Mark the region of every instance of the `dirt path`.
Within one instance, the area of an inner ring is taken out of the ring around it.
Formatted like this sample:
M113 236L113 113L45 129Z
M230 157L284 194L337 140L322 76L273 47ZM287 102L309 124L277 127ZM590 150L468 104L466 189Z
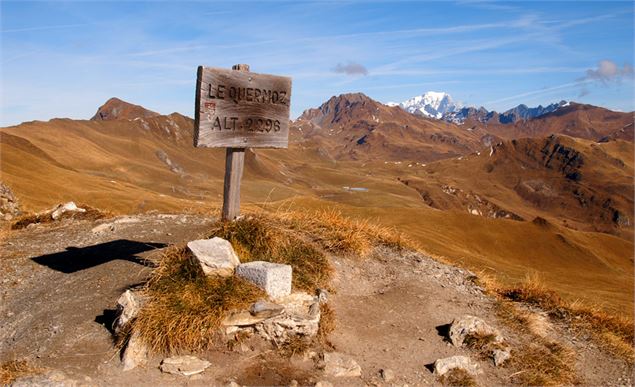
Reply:
M301 384L311 385L320 380L329 380L335 385L435 385L439 381L426 366L441 358L456 355L476 356L467 349L451 346L440 333L454 318L467 314L477 316L495 326L513 342L514 334L496 318L496 302L473 283L472 273L439 263L419 254L379 250L373 257L362 260L332 257L337 273L333 284L337 291L329 298L337 317L337 327L330 338L335 350L352 356L362 367L362 378L345 379L325 378L312 359L297 356L287 361L265 352L265 357L249 345L196 355L210 361L213 365L202 374L188 378L162 374L157 367L162 358L155 355L146 367L123 372L107 326L112 321L115 302L124 289L144 281L151 269L150 263L145 260L160 252L165 245L195 239L208 229L211 219L193 215L166 215L154 214L94 221L66 221L59 224L42 225L9 233L0 248L0 270L3 274L0 286L0 362L23 358L42 368L63 371L70 384L89 385L221 385L231 380L250 385L282 385L294 379ZM562 328L551 326L549 335L562 336L579 353L577 366L583 382L593 385L631 385L629 370L623 363L604 355L582 338L575 338L562 332ZM511 371L506 368L495 368L491 360L477 360L484 372L476 378L479 386L509 385ZM391 383L385 383L379 376L380 369L391 369L396 377Z

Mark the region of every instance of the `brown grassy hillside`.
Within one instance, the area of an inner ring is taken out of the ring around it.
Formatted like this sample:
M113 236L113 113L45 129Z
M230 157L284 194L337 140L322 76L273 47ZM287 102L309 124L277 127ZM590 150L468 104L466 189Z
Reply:
M483 132L470 131L455 125L421 118L377 103L361 95L333 98L319 109L309 111L293 125L289 150L248 150L242 188L242 204L274 211L280 208L296 210L337 208L352 217L378 219L382 224L394 226L414 239L424 250L469 267L494 273L504 284L517 282L533 269L543 274L546 284L571 299L580 298L614 311L633 312L633 263L632 212L633 144L615 139L602 144L562 136L502 143L494 148L481 148ZM224 156L223 149L197 149L192 146L192 119L176 114L163 116L97 121L57 119L46 122L37 121L0 129L2 181L12 188L26 211L39 211L63 201L71 200L118 213L142 212L154 209L173 212L210 211L221 203ZM612 221L619 210L618 220L629 218L629 224ZM572 162L576 151L583 160L582 164ZM538 216L546 221L532 221Z

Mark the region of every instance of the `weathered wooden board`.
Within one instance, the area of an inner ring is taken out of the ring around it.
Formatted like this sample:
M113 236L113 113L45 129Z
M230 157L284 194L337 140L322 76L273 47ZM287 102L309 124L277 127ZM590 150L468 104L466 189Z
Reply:
M289 119L291 92L291 78L271 75L202 66L198 68L196 92L194 145L198 147L227 147L240 148L255 147L288 148Z

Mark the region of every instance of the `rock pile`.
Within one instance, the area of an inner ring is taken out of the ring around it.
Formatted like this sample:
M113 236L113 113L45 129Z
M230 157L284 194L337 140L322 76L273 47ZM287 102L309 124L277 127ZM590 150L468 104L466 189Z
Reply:
M8 186L1 182L0 183L0 220L8 221L12 219L21 214L19 202L15 196L12 191Z
M229 241L215 237L210 239L195 240L187 243L187 247L196 261L207 276L228 276L237 275L254 284L266 292L268 299L262 299L254 303L244 310L236 310L229 312L221 322L223 333L229 336L239 333L259 336L278 345L289 341L294 337L312 337L317 334L321 315L320 304L327 302L328 293L319 288L315 296L303 292L292 292L292 266L260 261L241 264ZM117 316L113 325L113 330L117 335L136 317L146 301L142 292L127 289L117 301ZM125 371L147 362L148 350L137 334L133 332L122 356ZM161 367L164 372L187 374L202 367L190 367L192 361L181 357L176 360L165 359ZM176 364L183 361L190 365Z

